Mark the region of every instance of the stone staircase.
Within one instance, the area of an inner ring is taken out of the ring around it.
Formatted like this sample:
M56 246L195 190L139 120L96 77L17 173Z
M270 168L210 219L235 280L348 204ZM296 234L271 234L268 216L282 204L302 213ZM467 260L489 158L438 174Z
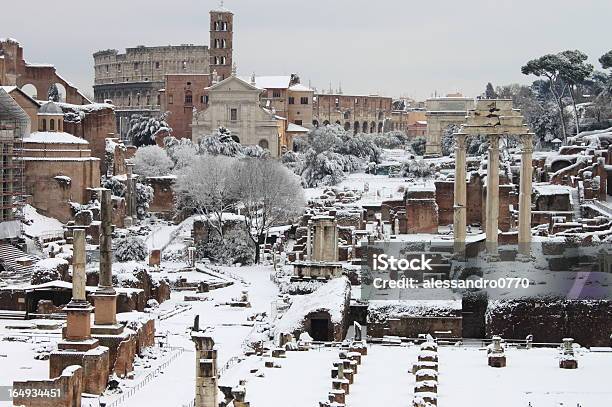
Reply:
M29 257L34 263L37 259L27 254L18 248L6 242L0 242L0 265L3 271L0 271L0 278L8 284L20 284L29 282L33 271L33 266L21 264L21 262L17 260Z

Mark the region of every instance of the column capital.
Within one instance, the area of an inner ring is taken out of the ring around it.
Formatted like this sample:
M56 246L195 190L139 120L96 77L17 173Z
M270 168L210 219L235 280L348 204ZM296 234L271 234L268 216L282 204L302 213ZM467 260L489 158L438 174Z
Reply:
M527 133L519 135L519 136L521 143L522 152L525 153L532 153L533 151L533 133Z
M457 148L462 149L466 149L467 134L465 133L454 133L453 136L455 137Z
M487 134L487 138L489 141L489 147L492 149L499 149L499 143L500 135L498 134Z

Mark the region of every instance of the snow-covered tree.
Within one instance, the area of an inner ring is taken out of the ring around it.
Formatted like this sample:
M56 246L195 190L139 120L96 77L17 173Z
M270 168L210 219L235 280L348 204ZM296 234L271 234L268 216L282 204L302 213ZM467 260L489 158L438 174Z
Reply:
M202 155L197 157L191 165L177 172L177 180L175 186L177 197L177 209L185 210L206 215L209 224L223 239L223 214L232 210L235 204L235 192L232 188L234 164L238 161L234 158L221 155L217 156Z
M48 92L48 100L55 102L60 102L61 96L60 98L60 93L59 89L55 83L49 87Z
M141 238L134 236L129 236L122 239L118 239L115 246L114 252L116 260L120 262L135 261L142 261L146 259L148 255L148 249L146 244Z
M456 125L452 124L445 129L441 139L441 149L442 155L446 156L450 156L454 151L456 144L456 142L454 134L459 131L460 127Z
M283 158L283 162L297 174L302 176L302 182L304 186L309 187L320 185L333 185L345 178L344 172L353 172L363 167L370 162L379 163L382 157L382 151L371 135L361 134L355 135L345 130L340 126L324 126L309 132L306 138L302 138L300 147L296 150L300 152L288 154Z
M428 164L425 160L421 159L413 159L403 164L401 171L402 177L424 178L432 177L436 172L435 164Z
M310 188L323 185L335 185L339 183L345 178L344 167L343 163L344 159L340 154L328 151L317 154L315 150L311 149L304 155L300 173L305 187Z
M208 258L214 262L225 265L231 265L236 264L249 265L253 263L255 256L255 248L252 240L244 230L231 229L222 239L216 235L212 240L206 243L202 244L198 248L198 252L199 256Z
M426 140L424 137L417 137L411 142L411 147L413 151L416 155L422 156L425 154Z
M260 160L251 158L238 161L234 166L232 188L235 197L241 207L241 213L245 218L245 229L249 231L249 235L255 245L255 264L260 261L260 245L264 243L266 235L272 226L289 223L302 212L304 205L304 195L298 178L278 162L273 160Z
M110 189L113 196L124 197L127 188L125 183L121 182L117 177L111 176L113 177L102 177L101 184L103 188Z
M169 136L164 139L164 149L172 161L174 166L173 170L176 171L189 166L195 161L197 154L197 149L190 139L182 138L184 139L176 139L175 137Z
M150 204L153 198L153 189L151 186L137 182L135 190L136 198L136 207L137 215L139 219L144 219L147 215Z
M168 175L174 164L173 162L164 149L156 145L139 147L133 159L135 173L144 177L152 177Z
M167 112L158 117L135 114L130 118L129 128L127 136L136 147L151 145L155 144L155 139L159 134L164 133L171 134L172 130L166 121L167 117L169 113Z

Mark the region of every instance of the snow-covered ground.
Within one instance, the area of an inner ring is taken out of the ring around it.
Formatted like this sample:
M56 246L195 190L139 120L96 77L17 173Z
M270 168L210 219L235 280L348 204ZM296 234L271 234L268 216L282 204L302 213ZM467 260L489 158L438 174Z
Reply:
M265 312L270 315L272 301L276 298L278 292L277 287L270 279L271 267L262 266L252 267L221 267L219 271L238 278L232 286L211 291L205 295L210 301L192 301L186 302L191 308L170 318L156 321L157 334L168 334L168 346L182 348L186 350L154 379L122 404L124 406L137 406L150 405L153 399L156 405L177 405L186 404L193 399L195 382L195 360L194 345L189 336L190 328L193 324L195 315L200 315L200 328L212 335L218 349L218 366L221 370L230 360L243 354L243 341L255 328L255 323L246 319L256 313ZM184 292L173 292L170 300L162 303L156 313L165 313L183 302ZM248 291L252 308L236 308L221 304L240 296L243 290ZM127 387L130 381L124 381Z

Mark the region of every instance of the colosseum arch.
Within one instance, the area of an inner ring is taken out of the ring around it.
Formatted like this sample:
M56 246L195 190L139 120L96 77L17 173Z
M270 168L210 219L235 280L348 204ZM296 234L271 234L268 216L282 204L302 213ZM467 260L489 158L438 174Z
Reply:
M36 87L32 84L31 83L27 83L21 87L21 90L29 96L34 99L38 99L38 91Z
M360 127L360 123L357 121L354 122L353 130L355 134L359 133Z
M426 139L426 156L441 156L441 140L445 129L452 125L460 125L464 123L468 110L474 109L474 100L471 98L457 97L446 97L442 98L434 98L426 100L426 118L427 122Z
M362 133L367 133L368 131L368 123L364 121L362 127Z
M344 125L344 129L345 131L349 131L351 127L350 123L349 122L345 122Z

